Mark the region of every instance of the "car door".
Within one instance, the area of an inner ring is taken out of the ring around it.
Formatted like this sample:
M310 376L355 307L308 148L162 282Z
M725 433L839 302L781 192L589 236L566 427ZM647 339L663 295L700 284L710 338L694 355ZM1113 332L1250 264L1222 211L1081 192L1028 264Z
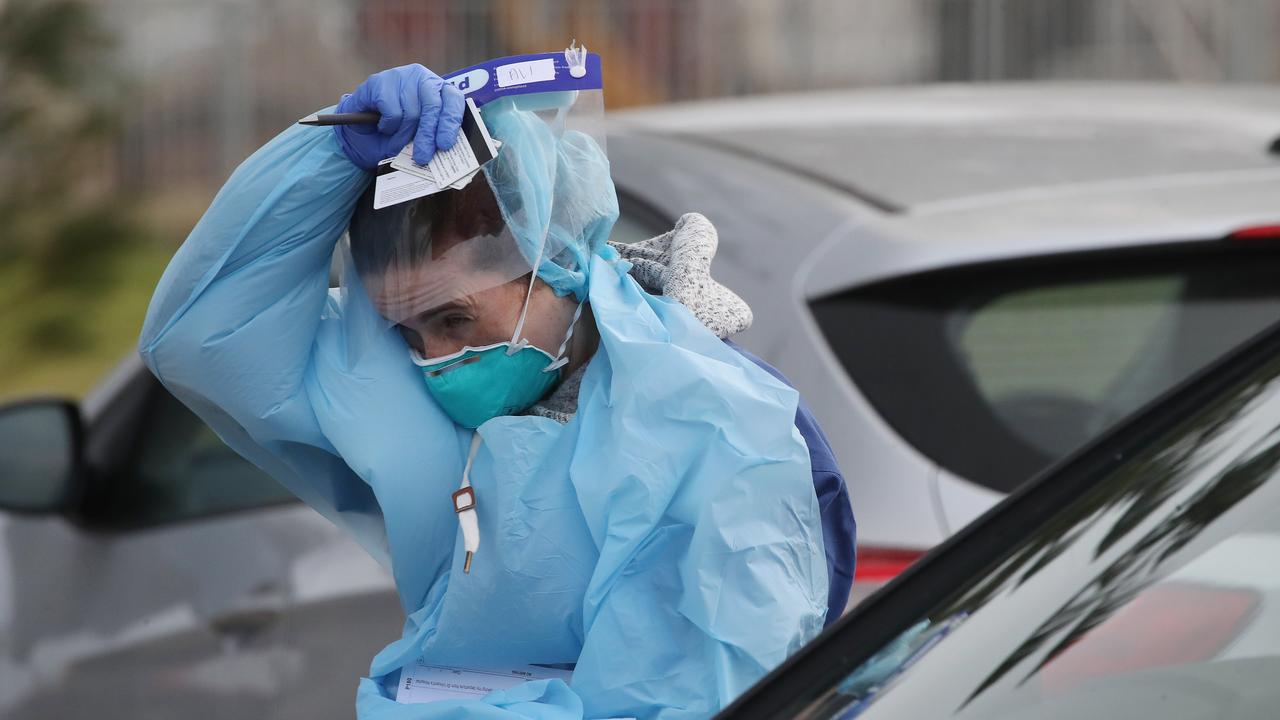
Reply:
M198 419L137 366L131 379L91 419L87 444L93 472L80 506L67 517L4 516L0 523L0 564L11 598L0 606L4 630L0 678L0 718L262 718L283 710L282 687L307 664L287 643L288 615L296 606L300 587L314 595L316 573L302 573L322 547L334 558L332 528L268 477L233 453ZM365 591L379 579L376 563L353 555L349 562L364 579ZM337 622L308 631L341 635L347 626ZM330 697L351 703L352 689L332 688ZM383 572L381 608L385 608L391 582ZM398 629L398 612L383 618L386 625ZM330 581L329 595L345 591Z
M801 717L881 720L947 718L1272 718L1280 698L1280 577L1274 555L1280 533L1280 324L1276 324L1047 472L956 535L872 599L857 608L722 713L724 719Z

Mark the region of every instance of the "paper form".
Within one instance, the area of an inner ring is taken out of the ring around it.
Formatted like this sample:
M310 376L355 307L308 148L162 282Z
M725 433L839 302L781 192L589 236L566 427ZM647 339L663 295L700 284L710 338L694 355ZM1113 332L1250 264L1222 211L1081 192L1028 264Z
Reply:
M572 677L572 671L529 665L508 669L484 669L451 667L429 664L421 659L403 669L395 701L402 703L418 703L442 700L477 700L496 690L510 688L526 681L557 678L569 682Z

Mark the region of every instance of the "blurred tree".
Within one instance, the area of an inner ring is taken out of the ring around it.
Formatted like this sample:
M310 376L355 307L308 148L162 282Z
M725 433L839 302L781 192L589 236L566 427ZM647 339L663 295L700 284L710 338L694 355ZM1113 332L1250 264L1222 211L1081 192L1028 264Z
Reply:
M113 283L112 260L136 237L127 205L113 195L108 162L112 140L119 132L115 102L122 95L119 77L110 70L112 40L99 24L91 6L78 0L0 0L0 263L4 264L4 282L0 284L0 316L10 315L0 326L5 344L39 350L35 355L84 349L83 330L93 321L92 300ZM6 357L0 357L0 369L7 369Z

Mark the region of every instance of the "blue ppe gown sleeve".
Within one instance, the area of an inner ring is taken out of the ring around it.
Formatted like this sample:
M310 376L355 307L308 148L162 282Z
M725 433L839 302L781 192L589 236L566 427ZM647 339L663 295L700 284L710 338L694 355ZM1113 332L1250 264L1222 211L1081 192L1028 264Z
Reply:
M139 341L141 358L167 389L203 419L226 443L356 538L384 565L389 563L380 510L369 487L354 475L321 432L303 379L310 364L317 330L332 301L328 292L328 273L335 243L345 230L355 201L370 178L345 158L331 129L293 126L253 154L231 176L164 272L149 306Z
M856 564L856 523L845 480L838 466L831 445L802 397L798 405L795 422L808 447L814 485L820 508L829 582L828 608L826 626L834 623L843 612L848 602ZM781 372L733 341L725 340L727 344L784 383L791 384Z

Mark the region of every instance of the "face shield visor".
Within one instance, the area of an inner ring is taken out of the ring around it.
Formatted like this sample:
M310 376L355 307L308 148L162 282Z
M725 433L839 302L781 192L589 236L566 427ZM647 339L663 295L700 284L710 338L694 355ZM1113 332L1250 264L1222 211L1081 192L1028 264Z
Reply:
M561 296L584 300L590 256L607 252L607 237L617 216L617 200L610 176L603 131L603 106L599 56L574 50L493 60L447 76L475 105L498 151L465 185L374 210L373 184L358 201L347 236L340 245L342 300L349 361L356 364L370 346L398 333L421 361L505 341L520 342L518 327L538 324L529 290L536 277ZM555 354L555 346L540 348Z

